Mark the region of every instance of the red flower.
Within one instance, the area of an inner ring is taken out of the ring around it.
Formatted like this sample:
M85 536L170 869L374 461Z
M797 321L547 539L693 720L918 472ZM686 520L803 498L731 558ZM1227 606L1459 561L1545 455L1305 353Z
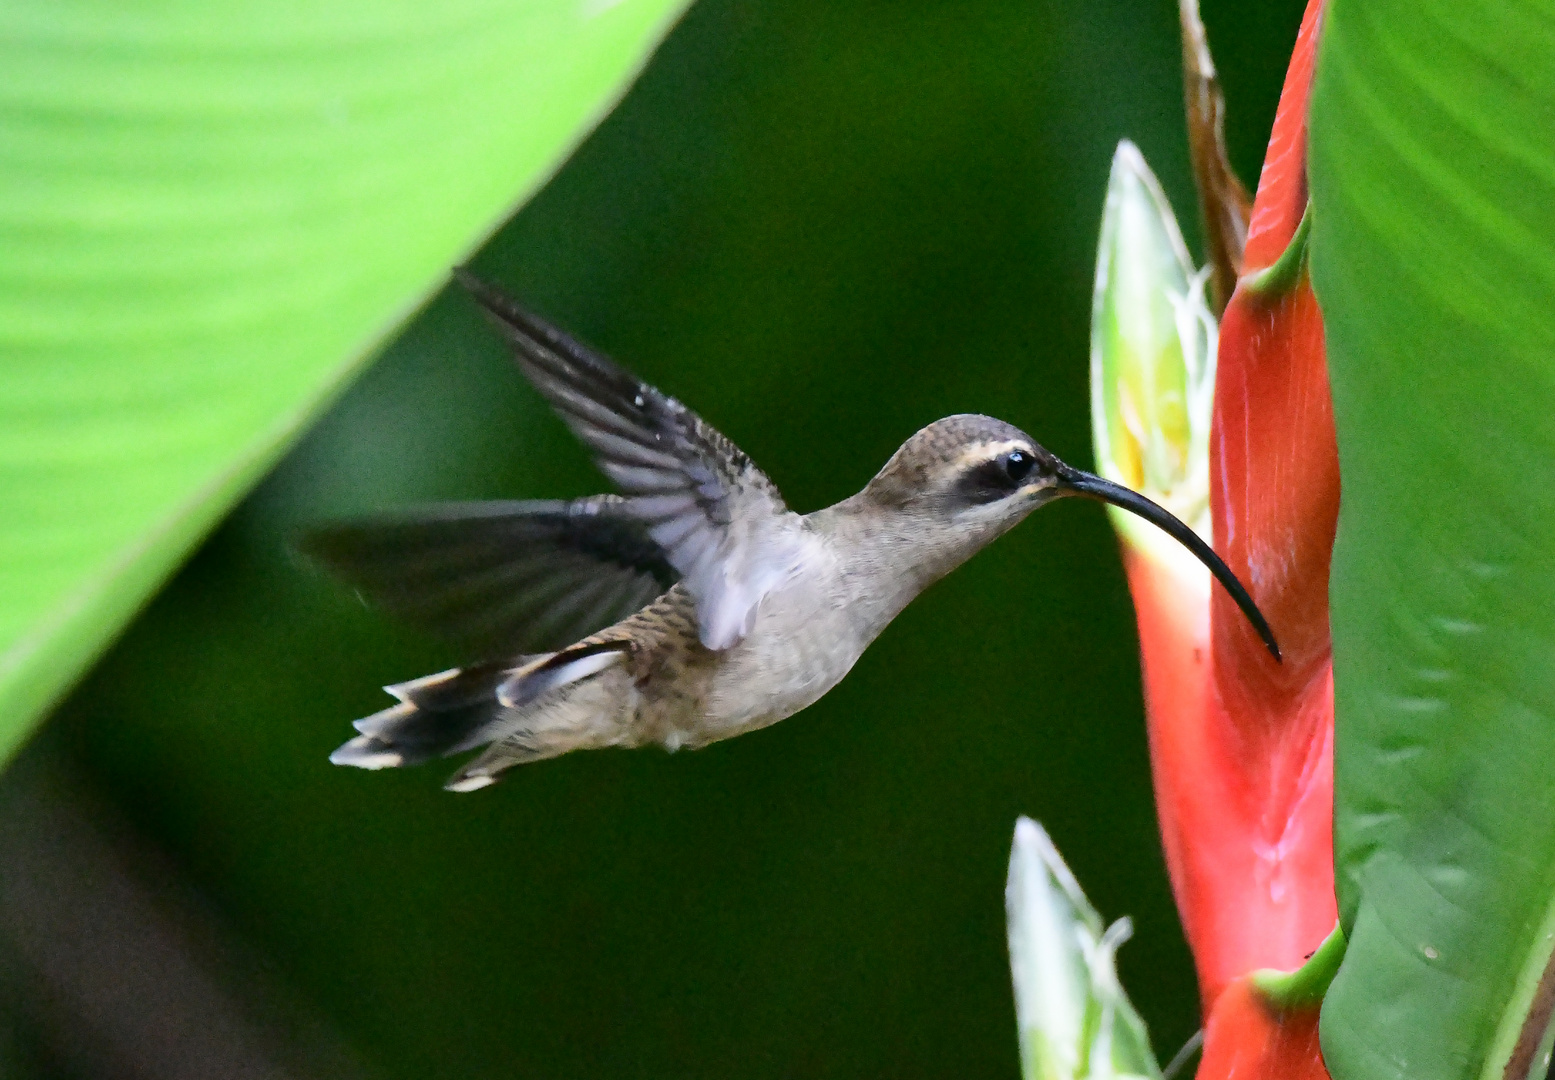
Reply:
M1305 272L1306 112L1323 3L1311 0L1289 68L1254 206L1237 287L1221 319L1208 459L1210 517L1215 548L1247 586L1279 638L1285 662L1276 664L1223 589L1211 589L1205 571L1124 537L1125 559L1139 624L1153 772L1163 841L1175 896L1194 953L1207 1022L1201 1077L1326 1076L1317 1046L1315 1002L1276 1011L1248 976L1258 968L1298 969L1334 929L1337 919L1333 877L1333 690L1327 583L1341 490L1320 310Z

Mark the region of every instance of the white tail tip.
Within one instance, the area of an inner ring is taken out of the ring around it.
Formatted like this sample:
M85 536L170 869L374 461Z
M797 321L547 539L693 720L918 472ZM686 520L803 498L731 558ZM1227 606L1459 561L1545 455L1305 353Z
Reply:
M365 735L353 738L336 749L330 756L329 761L334 765L351 766L371 770L398 767L403 764L403 756L399 753L388 749L370 737Z
M496 781L493 776L482 774L473 775L460 777L446 784L444 789L451 792L462 793L478 790L493 785Z

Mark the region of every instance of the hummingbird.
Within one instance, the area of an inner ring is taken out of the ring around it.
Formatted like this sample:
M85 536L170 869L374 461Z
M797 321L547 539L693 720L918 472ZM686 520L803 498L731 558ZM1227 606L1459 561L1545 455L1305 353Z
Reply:
M1138 514L1192 551L1228 591L1277 660L1279 651L1269 625L1232 571L1190 527L1138 492L1065 464L1017 427L989 416L962 414L937 420L910 437L858 494L804 516L788 508L774 484L736 445L693 412L462 269L454 273L506 338L519 368L584 444L621 492L564 501L504 501L446 504L326 526L302 540L303 552L390 610L480 645L489 659L385 687L395 704L353 723L358 734L332 752L332 763L371 769L405 766L484 747L444 785L456 793L485 788L511 767L580 749L614 747L695 748L766 727L811 705L841 681L871 642L920 593L1047 502L1073 496L1099 500Z

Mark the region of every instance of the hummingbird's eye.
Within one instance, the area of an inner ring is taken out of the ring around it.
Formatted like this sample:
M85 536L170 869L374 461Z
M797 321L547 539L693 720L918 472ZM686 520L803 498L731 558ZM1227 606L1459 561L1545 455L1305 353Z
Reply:
M1004 464L1005 470L1010 479L1018 483L1022 482L1032 470L1035 464L1035 457L1026 451L1014 450L1006 456Z

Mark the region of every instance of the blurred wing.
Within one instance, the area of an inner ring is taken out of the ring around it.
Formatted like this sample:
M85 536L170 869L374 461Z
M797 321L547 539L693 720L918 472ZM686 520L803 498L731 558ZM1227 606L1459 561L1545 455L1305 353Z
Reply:
M600 468L627 494L626 511L642 520L696 600L700 639L709 649L727 649L747 634L761 598L789 573L803 555L805 532L800 519L787 508L773 483L732 442L674 399L643 382L462 270L458 277L498 324L513 347L518 365L584 443L593 450Z
M424 507L394 516L340 523L311 532L299 545L303 552L385 608L491 656L561 649L635 612L671 586L679 577L641 520L622 512L623 499L609 495L571 501L485 502Z

